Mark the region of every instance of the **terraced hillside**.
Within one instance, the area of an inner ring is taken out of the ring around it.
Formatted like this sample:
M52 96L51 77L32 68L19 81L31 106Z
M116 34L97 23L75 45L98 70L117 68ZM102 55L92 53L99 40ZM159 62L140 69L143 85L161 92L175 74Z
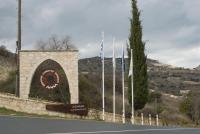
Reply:
M177 67L175 67L168 65L160 63L156 60L148 59L147 63L148 63L149 86L149 89L154 90L160 91L176 95L180 95L180 90L198 90L200 86L200 71L197 69L188 69ZM92 75L96 75L100 77L101 77L101 62L99 57L93 57L95 58L81 59L79 62L79 72L86 73L88 73ZM112 59L110 58L106 58L105 61L105 73L107 77L107 79L111 79L112 81ZM121 79L121 70L120 59L117 59L116 63L117 65L117 79ZM129 66L127 63L126 65L126 72L128 72L128 68Z

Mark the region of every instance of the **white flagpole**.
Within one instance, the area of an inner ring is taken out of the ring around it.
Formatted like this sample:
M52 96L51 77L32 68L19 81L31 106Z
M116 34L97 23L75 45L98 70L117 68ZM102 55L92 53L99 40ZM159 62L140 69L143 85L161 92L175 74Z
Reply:
M131 78L131 82L132 96L132 124L134 124L134 119L135 121L134 116L134 90L133 83L134 85L133 80L133 74L134 76L133 71L133 51L131 48L131 67L132 73Z
M105 102L104 98L105 100L104 89L104 32L102 32L102 41L103 45L102 52L102 59L103 57L102 61L103 59L102 64L102 108L103 112L102 115L102 119L105 120Z
M123 92L122 90L123 94L123 106L122 119L123 123L125 123L125 99L124 101L125 97L124 91L125 93L124 88L124 45L122 45L122 88Z
M113 38L113 122L115 122L115 72L116 68L115 57L115 38Z

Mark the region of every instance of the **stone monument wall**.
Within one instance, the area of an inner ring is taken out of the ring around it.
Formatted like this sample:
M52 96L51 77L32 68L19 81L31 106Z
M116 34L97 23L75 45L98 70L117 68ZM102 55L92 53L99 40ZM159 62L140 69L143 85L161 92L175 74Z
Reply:
M25 100L29 98L29 96L31 85L32 79L35 72L39 65L43 63L45 61L50 59L58 63L63 69L65 73L68 80L69 86L70 96L71 100L71 104L75 104L78 103L79 99L78 86L78 52L77 50L61 51L24 51L24 50L19 52L19 57L20 61L19 66L20 70L20 79L19 96L21 99L25 99Z

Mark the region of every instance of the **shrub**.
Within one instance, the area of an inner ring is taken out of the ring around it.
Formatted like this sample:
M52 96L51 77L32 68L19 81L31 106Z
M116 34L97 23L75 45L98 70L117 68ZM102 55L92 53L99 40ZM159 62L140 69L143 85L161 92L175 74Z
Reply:
M200 123L200 111L199 113L200 109L200 94L197 92L191 92L191 93L187 95L187 96L181 103L179 109L181 112L187 115L194 121L196 125L199 125Z
M148 101L149 102L155 102L156 98L157 100L157 102L160 103L161 101L162 94L159 92L152 92L149 94Z
M4 81L0 82L0 92L2 92L14 94L15 93L16 81L16 72L14 71L10 71L12 72L9 72L8 78Z
M187 98L183 100L180 104L179 108L180 112L184 113L185 114L186 114L191 117L191 111L192 103L190 97L187 97Z
M89 105L87 106L91 108L97 108L98 110L101 106L101 95L98 91L95 85L85 77L81 75L79 78L79 91L80 103L81 103Z
M7 58L14 58L15 54L14 54L7 49L4 45L1 45L0 48L0 56Z

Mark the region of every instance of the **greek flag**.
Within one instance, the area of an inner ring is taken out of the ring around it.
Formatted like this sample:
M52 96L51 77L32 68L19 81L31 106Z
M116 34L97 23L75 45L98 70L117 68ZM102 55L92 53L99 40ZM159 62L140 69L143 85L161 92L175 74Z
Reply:
M100 54L101 62L105 61L104 60L104 42L102 41L101 45L101 49Z
M125 65L124 52L124 45L122 45L122 60L121 58L122 62L121 60L122 66L122 70L124 74L125 71Z

